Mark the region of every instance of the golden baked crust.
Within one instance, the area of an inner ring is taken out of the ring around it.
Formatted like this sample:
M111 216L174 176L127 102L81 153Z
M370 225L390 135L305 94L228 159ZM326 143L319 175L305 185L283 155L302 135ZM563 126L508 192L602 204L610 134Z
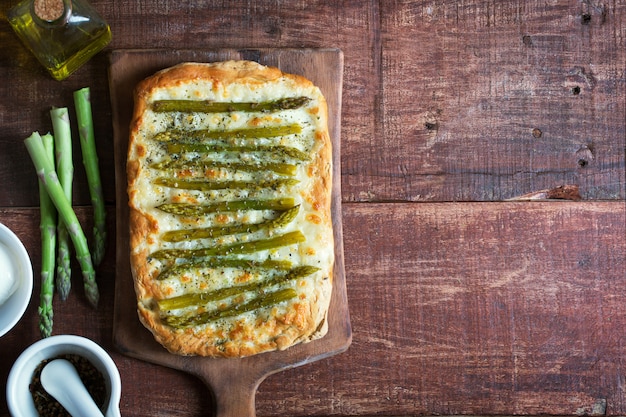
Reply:
M139 83L135 91L135 106L130 132L127 166L131 263L140 321L168 351L183 355L241 357L288 347L322 337L327 331L326 317L331 296L334 259L334 246L331 215L332 153L328 131L326 102L318 88L305 78L248 61L229 61L217 63L184 63L159 72ZM210 103L228 103L226 109L158 109L156 101L178 100ZM287 105L280 101L287 98L294 101ZM279 103L277 107L263 107L269 103Z

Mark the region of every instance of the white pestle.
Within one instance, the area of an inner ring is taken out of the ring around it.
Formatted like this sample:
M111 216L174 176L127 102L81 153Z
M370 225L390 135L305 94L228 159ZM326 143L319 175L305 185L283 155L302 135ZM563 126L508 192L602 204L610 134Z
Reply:
M64 359L55 359L46 364L41 373L41 383L45 390L51 395L69 412L72 417L103 417L103 413L98 407L82 382L76 369L72 363Z

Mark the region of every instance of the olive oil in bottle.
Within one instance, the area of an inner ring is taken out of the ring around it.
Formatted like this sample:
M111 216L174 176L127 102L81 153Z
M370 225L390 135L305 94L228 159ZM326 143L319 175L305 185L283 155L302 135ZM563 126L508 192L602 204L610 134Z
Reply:
M111 33L110 28L93 7L86 0L24 0L8 12L8 20L18 37L55 79L62 80L66 78L94 55L105 47L111 41Z

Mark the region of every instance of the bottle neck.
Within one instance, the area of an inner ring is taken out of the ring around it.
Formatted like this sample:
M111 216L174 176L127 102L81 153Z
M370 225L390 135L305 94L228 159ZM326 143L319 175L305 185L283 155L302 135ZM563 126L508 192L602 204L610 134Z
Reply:
M72 10L72 0L32 0L32 9L31 13L33 17L40 25L53 27L66 24L71 16Z

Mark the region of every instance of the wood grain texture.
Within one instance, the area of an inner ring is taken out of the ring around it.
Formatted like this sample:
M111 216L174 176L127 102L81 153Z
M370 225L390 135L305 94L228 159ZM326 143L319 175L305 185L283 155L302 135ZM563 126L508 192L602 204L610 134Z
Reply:
M0 147L10 147L11 153L0 153L0 180L32 189L36 185L28 165L19 163L28 155L19 143L34 130L49 131L49 106L71 105L71 91L86 85L93 87L102 170L113 176L111 116L106 83L107 50L133 48L183 48L338 47L344 51L346 61L342 136L347 144L343 157L344 201L495 201L566 184L579 185L583 199L625 199L625 157L624 50L621 43L626 4L619 2L600 3L576 0L534 1L458 1L302 2L251 2L137 1L98 0L95 5L112 25L113 39L109 47L63 84L50 79L21 45L4 19L0 23L0 40L5 52L0 59L0 78L13 81L2 88ZM36 197L0 192L0 205L36 206ZM87 187L83 175L78 171L76 198L82 198ZM113 185L105 183L105 195L111 203L114 199Z
M623 415L626 411L624 396L624 353L626 244L626 208L622 202L548 203L445 203L344 204L344 232L349 299L354 336L350 349L342 355L270 376L257 389L257 416L367 415L468 414L590 414ZM98 275L103 300L98 310L90 309L77 282L67 303L55 302L55 334L74 333L95 339L113 355L123 377L122 414L129 417L151 415L200 416L214 406L201 381L182 372L132 359L116 351L112 345L114 254L110 251ZM20 351L38 338L35 302L31 302L25 321L0 341L0 375L6 375ZM34 209L1 209L0 221L14 229L39 267L38 211ZM80 219L89 223L89 209L79 209ZM6 412L3 390L0 394L0 416ZM110 243L115 242L115 230L111 224Z
M107 80L108 51L125 48L341 48L345 58L342 118L342 188L346 275L354 336L350 349L343 355L271 376L260 385L256 398L258 416L492 414L591 414L617 416L626 414L624 319L626 208L625 52L626 2L579 0L464 0L292 1L90 0L112 26L113 40L109 47L62 84L51 79L20 44L4 18L8 9L20 0L8 0L0 6L0 220L11 225L25 241L37 269L39 252L36 180L21 141L34 130L49 131L48 107L71 103L71 92L88 84L94 93L98 146L110 219L115 219L114 148ZM55 332L84 334L111 350L123 376L122 412L124 416L166 415L199 416L214 406L200 380L180 372L125 357L113 349L112 333L115 257L109 252L100 272L103 302L96 312L87 307L77 284L66 306L57 301ZM36 304L31 302L26 319L0 341L0 380L5 380L10 366L21 350L37 339ZM495 202L566 185L579 187L581 202ZM87 186L78 164L74 196L82 221L91 222ZM7 415L4 392L0 390L0 415Z
M584 199L623 199L625 195L624 180L624 104L623 49L620 44L625 4L572 1L511 1L483 2L450 0L433 2L385 1L380 6L380 40L371 45L373 59L379 54L379 74L370 74L370 96L377 101L372 115L378 122L375 130L363 135L343 135L354 141L344 155L344 194L348 201L489 201L505 199L537 190L567 184L579 185ZM344 127L351 127L350 116Z
M622 230L626 220L626 207L621 203L588 203L344 204L344 215L348 295L352 311L354 342L344 357L269 378L260 388L256 398L260 415L307 415L309 407L322 415L388 415L401 416L428 414L575 414L583 412L616 415L624 413L623 369L626 277L626 237ZM275 391L283 381L289 382L284 399L276 403ZM599 404L607 404L599 413Z

